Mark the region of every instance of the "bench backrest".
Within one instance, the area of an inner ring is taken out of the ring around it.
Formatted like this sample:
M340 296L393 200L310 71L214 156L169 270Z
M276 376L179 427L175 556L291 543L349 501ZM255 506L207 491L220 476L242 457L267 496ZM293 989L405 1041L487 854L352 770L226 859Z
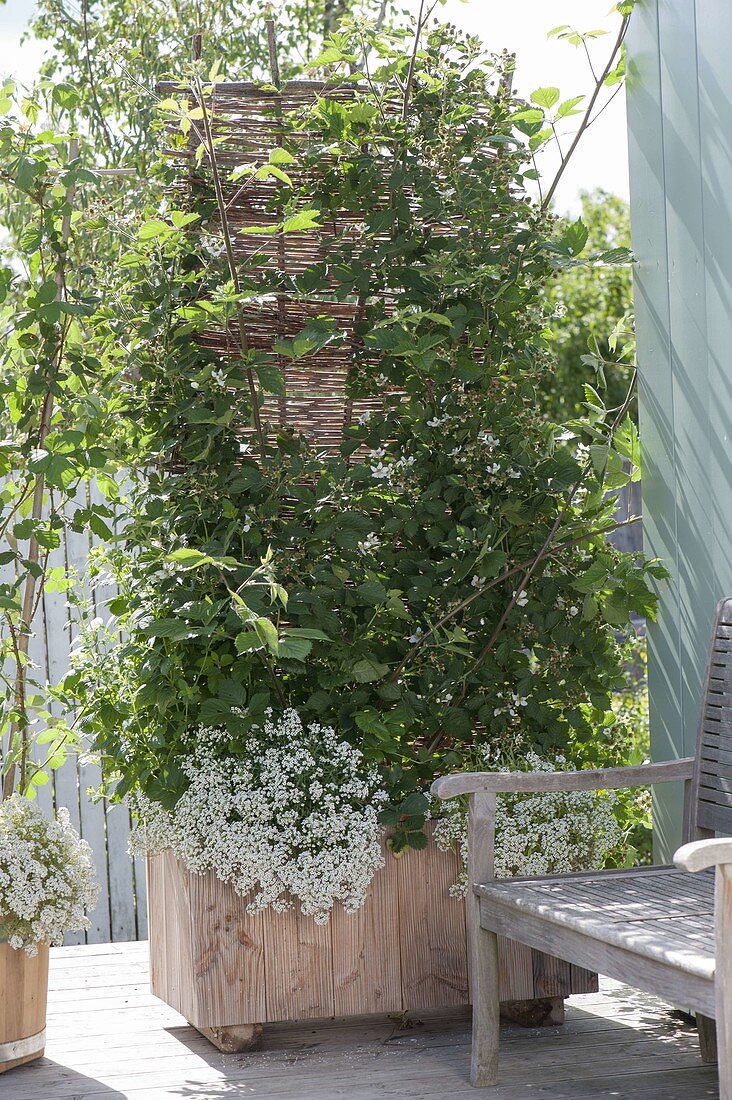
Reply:
M693 792L694 831L696 835L717 832L732 836L732 596L720 601L717 606L702 697Z

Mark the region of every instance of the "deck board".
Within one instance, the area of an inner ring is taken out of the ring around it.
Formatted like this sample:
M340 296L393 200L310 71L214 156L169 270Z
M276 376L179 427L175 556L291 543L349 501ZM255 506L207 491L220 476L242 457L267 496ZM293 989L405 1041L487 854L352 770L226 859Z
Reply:
M372 1100L395 1097L404 1100L477 1100L481 1095L499 1100L589 1100L598 1096L628 1100L699 1100L717 1097L716 1071L699 1061L695 1031L655 999L604 980L600 993L570 999L565 1027L528 1030L508 1025L502 1030L501 1085L494 1090L474 1090L468 1085L469 1017L464 1009L428 1012L406 1030L385 1016L268 1026L261 1052L223 1056L176 1013L148 993L146 943L65 947L52 952L46 1058L0 1077L0 1100L232 1100L236 1097L273 1100Z

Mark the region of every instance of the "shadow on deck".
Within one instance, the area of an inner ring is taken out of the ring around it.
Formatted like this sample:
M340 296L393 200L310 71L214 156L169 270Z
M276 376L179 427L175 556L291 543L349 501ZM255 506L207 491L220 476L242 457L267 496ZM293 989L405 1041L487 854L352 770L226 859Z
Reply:
M52 953L46 1058L0 1077L0 1100L214 1100L238 1097L262 1100L373 1100L395 1096L407 1100L478 1100L481 1096L502 1100L584 1100L610 1096L625 1100L693 1100L717 1097L716 1070L700 1063L695 1029L655 999L611 982L603 982L601 993L570 1000L565 1027L527 1030L508 1025L502 1029L501 1084L492 1090L471 1090L467 1080L470 1041L468 1012L427 1013L404 1027L385 1016L266 1027L263 1048L255 1053L223 1056L178 1015L148 992L146 943L61 948Z

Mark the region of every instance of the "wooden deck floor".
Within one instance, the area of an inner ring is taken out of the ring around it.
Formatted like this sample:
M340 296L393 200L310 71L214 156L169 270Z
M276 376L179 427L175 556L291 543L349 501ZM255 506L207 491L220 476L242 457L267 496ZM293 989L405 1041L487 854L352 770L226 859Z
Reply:
M505 1027L502 1033L501 1085L495 1090L472 1090L468 1084L469 1022L467 1013L430 1014L406 1029L387 1019L372 1017L332 1023L272 1026L266 1030L263 1050L253 1054L224 1056L214 1049L177 1014L152 996L148 989L146 943L64 948L52 953L46 1058L0 1077L0 1100L227 1100L234 1097L274 1100L376 1100L393 1096L405 1100L476 1100L483 1096L503 1100L583 1100L608 1096L624 1100L696 1100L717 1095L715 1070L699 1062L695 1032L656 1000L607 981L600 994L571 1000L565 1027L534 1030Z

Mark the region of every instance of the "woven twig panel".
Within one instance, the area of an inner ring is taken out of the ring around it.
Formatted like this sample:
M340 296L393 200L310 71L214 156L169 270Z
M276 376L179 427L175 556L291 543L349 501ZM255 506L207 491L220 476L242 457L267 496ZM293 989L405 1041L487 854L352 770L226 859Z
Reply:
M278 203L282 185L273 179L235 183L227 179L235 167L266 164L272 149L285 143L289 149L314 137L304 128L294 133L288 116L300 115L320 97L344 100L359 95L358 87L295 80L278 91L252 83L217 83L207 99L235 256L249 269L255 264L260 274L271 276L273 288L319 264L327 263L336 248L346 243L356 253L359 246L358 224L364 219L358 211L338 211L319 227L302 232L271 232L283 219ZM285 382L285 396L266 396L262 405L262 421L270 431L286 427L305 434L318 449L334 451L342 441L344 427L363 414L383 408L381 398L349 398L346 388L357 358L363 366L367 361L354 328L363 315L364 305L357 299L335 302L329 292L335 285L321 282L321 294L298 299L278 290L245 309L245 334L248 347L270 353L282 371ZM293 340L310 321L325 317L336 324L342 337L307 357L289 360L272 350L277 340ZM192 150L175 153L180 172L178 187L192 194L211 191L211 172L207 157L197 167ZM240 344L236 322L231 322L227 331L213 328L199 335L200 343L221 356L239 356ZM311 168L308 179L296 163L285 167L296 186L315 189L318 182ZM180 84L166 83L158 87L164 96L180 95ZM217 214L207 228L221 231ZM400 105L395 102L383 109L396 111ZM327 156L320 163L321 171L327 170ZM386 181L381 193L388 204Z

